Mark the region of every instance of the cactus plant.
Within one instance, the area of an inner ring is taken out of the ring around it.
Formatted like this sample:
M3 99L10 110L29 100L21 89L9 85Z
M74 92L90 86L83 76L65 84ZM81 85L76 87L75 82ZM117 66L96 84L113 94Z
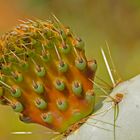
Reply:
M78 37L71 31L69 27L66 27L62 24L55 18L51 20L43 21L38 19L33 21L28 19L17 26L10 31L3 35L0 39L0 98L2 104L11 106L15 112L20 113L20 120L24 122L40 124L53 130L60 133L64 133L64 137L70 134L69 133L77 128L82 121L93 112L94 108L95 99L95 95L93 89L93 83L88 79L94 79L96 69L97 65L95 60L90 60L88 61L85 55L84 43L82 39ZM77 126L75 129L75 125Z

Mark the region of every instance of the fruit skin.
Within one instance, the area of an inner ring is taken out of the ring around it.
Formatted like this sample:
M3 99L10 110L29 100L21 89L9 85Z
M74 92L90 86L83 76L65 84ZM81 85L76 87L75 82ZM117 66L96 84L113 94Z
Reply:
M15 111L21 113L20 117L22 121L26 122L30 122L40 124L51 129L55 131L62 132L66 132L68 128L82 119L86 117L92 113L94 109L94 101L95 103L94 93L90 94L87 92L93 90L93 85L89 79L93 79L96 71L97 64L95 60L88 61L85 55L84 44L83 40L77 37L73 33L70 29L61 24L57 19L53 19L48 21L34 20L36 21L28 20L24 21L13 29L5 34L0 38L0 98L2 103L6 105L10 105ZM11 91L15 91L15 87L20 90L15 94ZM45 117L42 117L43 114L52 114L50 115L45 115ZM77 82L80 84L72 84Z

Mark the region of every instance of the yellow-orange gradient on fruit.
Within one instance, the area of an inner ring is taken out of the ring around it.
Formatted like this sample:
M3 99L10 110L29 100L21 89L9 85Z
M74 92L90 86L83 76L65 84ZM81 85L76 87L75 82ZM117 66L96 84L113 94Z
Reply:
M0 37L0 93L1 103L12 107L14 111L20 113L20 120L27 123L35 123L40 124L49 128L55 131L62 132L66 131L68 127L75 123L81 119L91 114L94 108L94 99L93 84L88 80L93 78L97 67L96 61L92 60L88 61L85 56L84 43L82 39L73 34L71 30L67 27L63 26L59 21L55 19L45 21L37 20L33 21L31 20L21 21L21 23L9 32Z

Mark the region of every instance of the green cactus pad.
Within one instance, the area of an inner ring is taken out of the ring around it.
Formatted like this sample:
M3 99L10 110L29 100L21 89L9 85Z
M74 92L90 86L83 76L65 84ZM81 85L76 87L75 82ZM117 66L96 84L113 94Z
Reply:
M84 41L80 38L75 35L70 28L65 26L54 16L52 19L44 21L38 19L34 20L27 19L14 28L10 31L0 37L0 99L3 105L8 105L12 106L13 110L20 113L20 119L24 122L30 122L39 124L61 133L66 133L68 129L82 119L86 117L91 114L94 109L94 94L88 93L88 91L94 90L93 83L88 79L93 79L94 77L97 66L96 61L88 61L85 55ZM78 113L74 113L76 109Z

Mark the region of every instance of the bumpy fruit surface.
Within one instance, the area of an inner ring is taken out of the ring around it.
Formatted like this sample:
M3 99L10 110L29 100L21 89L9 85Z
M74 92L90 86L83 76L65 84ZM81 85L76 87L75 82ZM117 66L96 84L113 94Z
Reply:
M97 65L95 60L87 61L85 56L84 43L81 39L75 36L69 28L63 25L58 21L54 19L48 21L34 20L36 21L28 20L24 21L9 32L4 35L0 37L0 95L1 103L11 106L15 112L20 112L20 120L27 122L35 123L40 124L58 132L64 132L72 125L83 118L91 114L94 108L94 101L93 84L88 80L95 77L94 76Z

